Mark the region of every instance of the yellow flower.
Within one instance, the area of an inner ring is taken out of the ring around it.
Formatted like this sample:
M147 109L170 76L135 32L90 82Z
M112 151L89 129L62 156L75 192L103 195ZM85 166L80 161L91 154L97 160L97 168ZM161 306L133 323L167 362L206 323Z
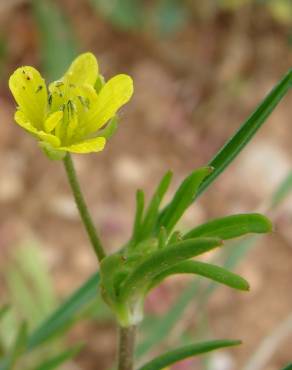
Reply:
M106 129L100 131L109 121L114 119L118 109L129 101L133 92L133 82L129 76L122 74L115 76L105 83L99 74L97 61L93 53L84 53L77 57L61 79L50 84L48 90L43 78L35 68L28 66L18 68L11 76L9 80L9 87L18 105L15 115L15 122L38 139L41 146L49 157L53 159L61 159L65 156L66 152L81 153L97 152L103 150L106 142Z

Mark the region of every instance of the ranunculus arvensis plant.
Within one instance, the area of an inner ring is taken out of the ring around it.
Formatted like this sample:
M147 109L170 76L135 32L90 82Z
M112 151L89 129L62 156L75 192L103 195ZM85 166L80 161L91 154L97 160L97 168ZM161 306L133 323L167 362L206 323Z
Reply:
M136 209L131 237L116 253L108 254L93 222L81 191L70 153L84 154L103 150L107 140L118 127L118 110L129 101L133 93L133 83L131 77L121 74L105 81L98 68L97 60L92 53L84 53L75 59L63 77L47 86L40 74L34 67L26 66L18 68L9 79L9 86L17 104L15 122L35 138L46 155L51 159L63 160L68 178L80 216L100 265L100 293L115 317L119 332L119 345L117 364L119 370L130 370L134 369L135 332L144 317L144 304L148 293L170 276L177 274L186 274L197 275L242 291L250 290L248 282L242 277L222 267L196 259L200 255L219 248L224 248L224 241L244 236L251 233L256 234L269 233L272 229L272 223L263 215L255 213L233 215L211 220L201 225L196 225L185 233L178 230L177 224L187 209L225 169L247 144L291 86L292 72L288 73L270 93L237 132L207 165L195 170L188 175L178 188L167 205L161 206L172 179L172 173L167 171L156 188L150 201L146 204L143 190L138 190L136 194ZM220 348L239 344L239 340L214 340L184 346L168 352L141 366L138 370L159 370L183 359ZM75 304L89 288L90 283L67 303L66 310L70 312L70 304ZM54 324L59 319L62 311L62 307L40 330ZM38 345L33 333L27 348Z

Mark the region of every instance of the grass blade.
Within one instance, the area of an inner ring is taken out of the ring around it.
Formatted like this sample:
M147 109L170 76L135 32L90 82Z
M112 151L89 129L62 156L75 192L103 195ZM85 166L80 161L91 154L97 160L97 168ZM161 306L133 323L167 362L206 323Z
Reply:
M53 370L59 368L60 365L71 359L77 355L81 348L81 346L80 345L68 350L67 350L52 358L46 361L34 369L35 370Z
M221 348L233 346L241 344L241 342L237 340L214 340L216 341L201 342L201 343L185 346L168 352L156 358L138 369L141 370L160 370L179 361L183 360L187 358L195 356Z
M175 274L183 274L183 273L199 275L223 284L235 289L246 291L249 290L249 285L247 281L243 278L238 275L231 272L219 266L207 263L196 261L185 261L176 265L171 268L164 271L160 274L155 277L151 284L151 288L157 285L163 280L168 277Z
M6 304L2 306L1 305L0 312L0 322L1 320L1 319L5 317L6 313L8 313L10 309L10 305Z
M212 220L197 227L193 229L184 235L183 239L193 238L198 237L217 237L226 240L242 236L249 233L267 233L272 231L272 224L270 220L266 217L260 214L254 213L252 214L243 214L233 215L217 219Z
M273 208L280 204L287 196L291 191L292 189L292 173L291 171L281 183L280 185L273 195L271 201L270 208Z
M283 370L292 370L292 363L289 364L282 369Z
M22 355L25 350L27 338L27 325L24 321L20 326L14 343L11 352L3 365L0 365L0 369L3 370L12 370L16 364L18 358Z
M76 42L73 36L73 31L72 29L56 4L50 1L44 0L35 0L32 2L35 18L38 26L41 39L41 51L43 68L47 77L51 80L55 80L61 76L77 54L77 47Z
M28 344L28 350L31 350L49 339L72 324L81 310L83 308L88 304L94 300L97 294L97 288L99 281L99 275L100 274L96 273L83 285L76 291L58 308L48 317L46 321L41 324L29 337Z
M189 303L193 300L194 296L198 293L200 285L199 284L199 279L196 280L187 286L187 287L178 298L176 302L163 317L158 320L153 328L150 332L142 342L138 344L136 351L136 356L139 358L144 355L154 346L158 343L162 342L167 336L171 331L178 320L183 314L185 310Z
M204 192L207 188L226 168L238 155L250 141L272 112L281 100L288 92L292 85L292 68L288 72L272 90L260 104L248 119L243 124L240 128L215 156L209 163L210 166L214 168L214 171L204 179L199 188L197 195L198 196Z

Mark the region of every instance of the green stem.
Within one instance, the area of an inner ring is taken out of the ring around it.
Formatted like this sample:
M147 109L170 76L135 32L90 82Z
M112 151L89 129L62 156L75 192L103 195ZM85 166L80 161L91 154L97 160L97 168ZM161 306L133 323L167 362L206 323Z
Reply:
M82 193L80 187L72 159L69 153L67 153L64 159L64 164L69 183L71 187L72 192L83 223L96 255L100 262L105 256L105 252L103 248L95 227L92 220L87 207Z
M119 336L119 341L118 364L118 370L133 370L134 362L134 354L135 340L136 328L135 326L132 326L128 327L120 327Z

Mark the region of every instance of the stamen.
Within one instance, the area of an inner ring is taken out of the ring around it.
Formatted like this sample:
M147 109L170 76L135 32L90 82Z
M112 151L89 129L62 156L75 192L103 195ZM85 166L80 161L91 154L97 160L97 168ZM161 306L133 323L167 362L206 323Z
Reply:
M78 96L78 98L83 106L88 109L90 108L90 102L88 98L85 98L81 96Z
M56 87L59 87L64 85L65 84L61 81L57 81L55 84Z
M36 93L40 92L43 88L43 86L41 85L39 85L36 91Z

